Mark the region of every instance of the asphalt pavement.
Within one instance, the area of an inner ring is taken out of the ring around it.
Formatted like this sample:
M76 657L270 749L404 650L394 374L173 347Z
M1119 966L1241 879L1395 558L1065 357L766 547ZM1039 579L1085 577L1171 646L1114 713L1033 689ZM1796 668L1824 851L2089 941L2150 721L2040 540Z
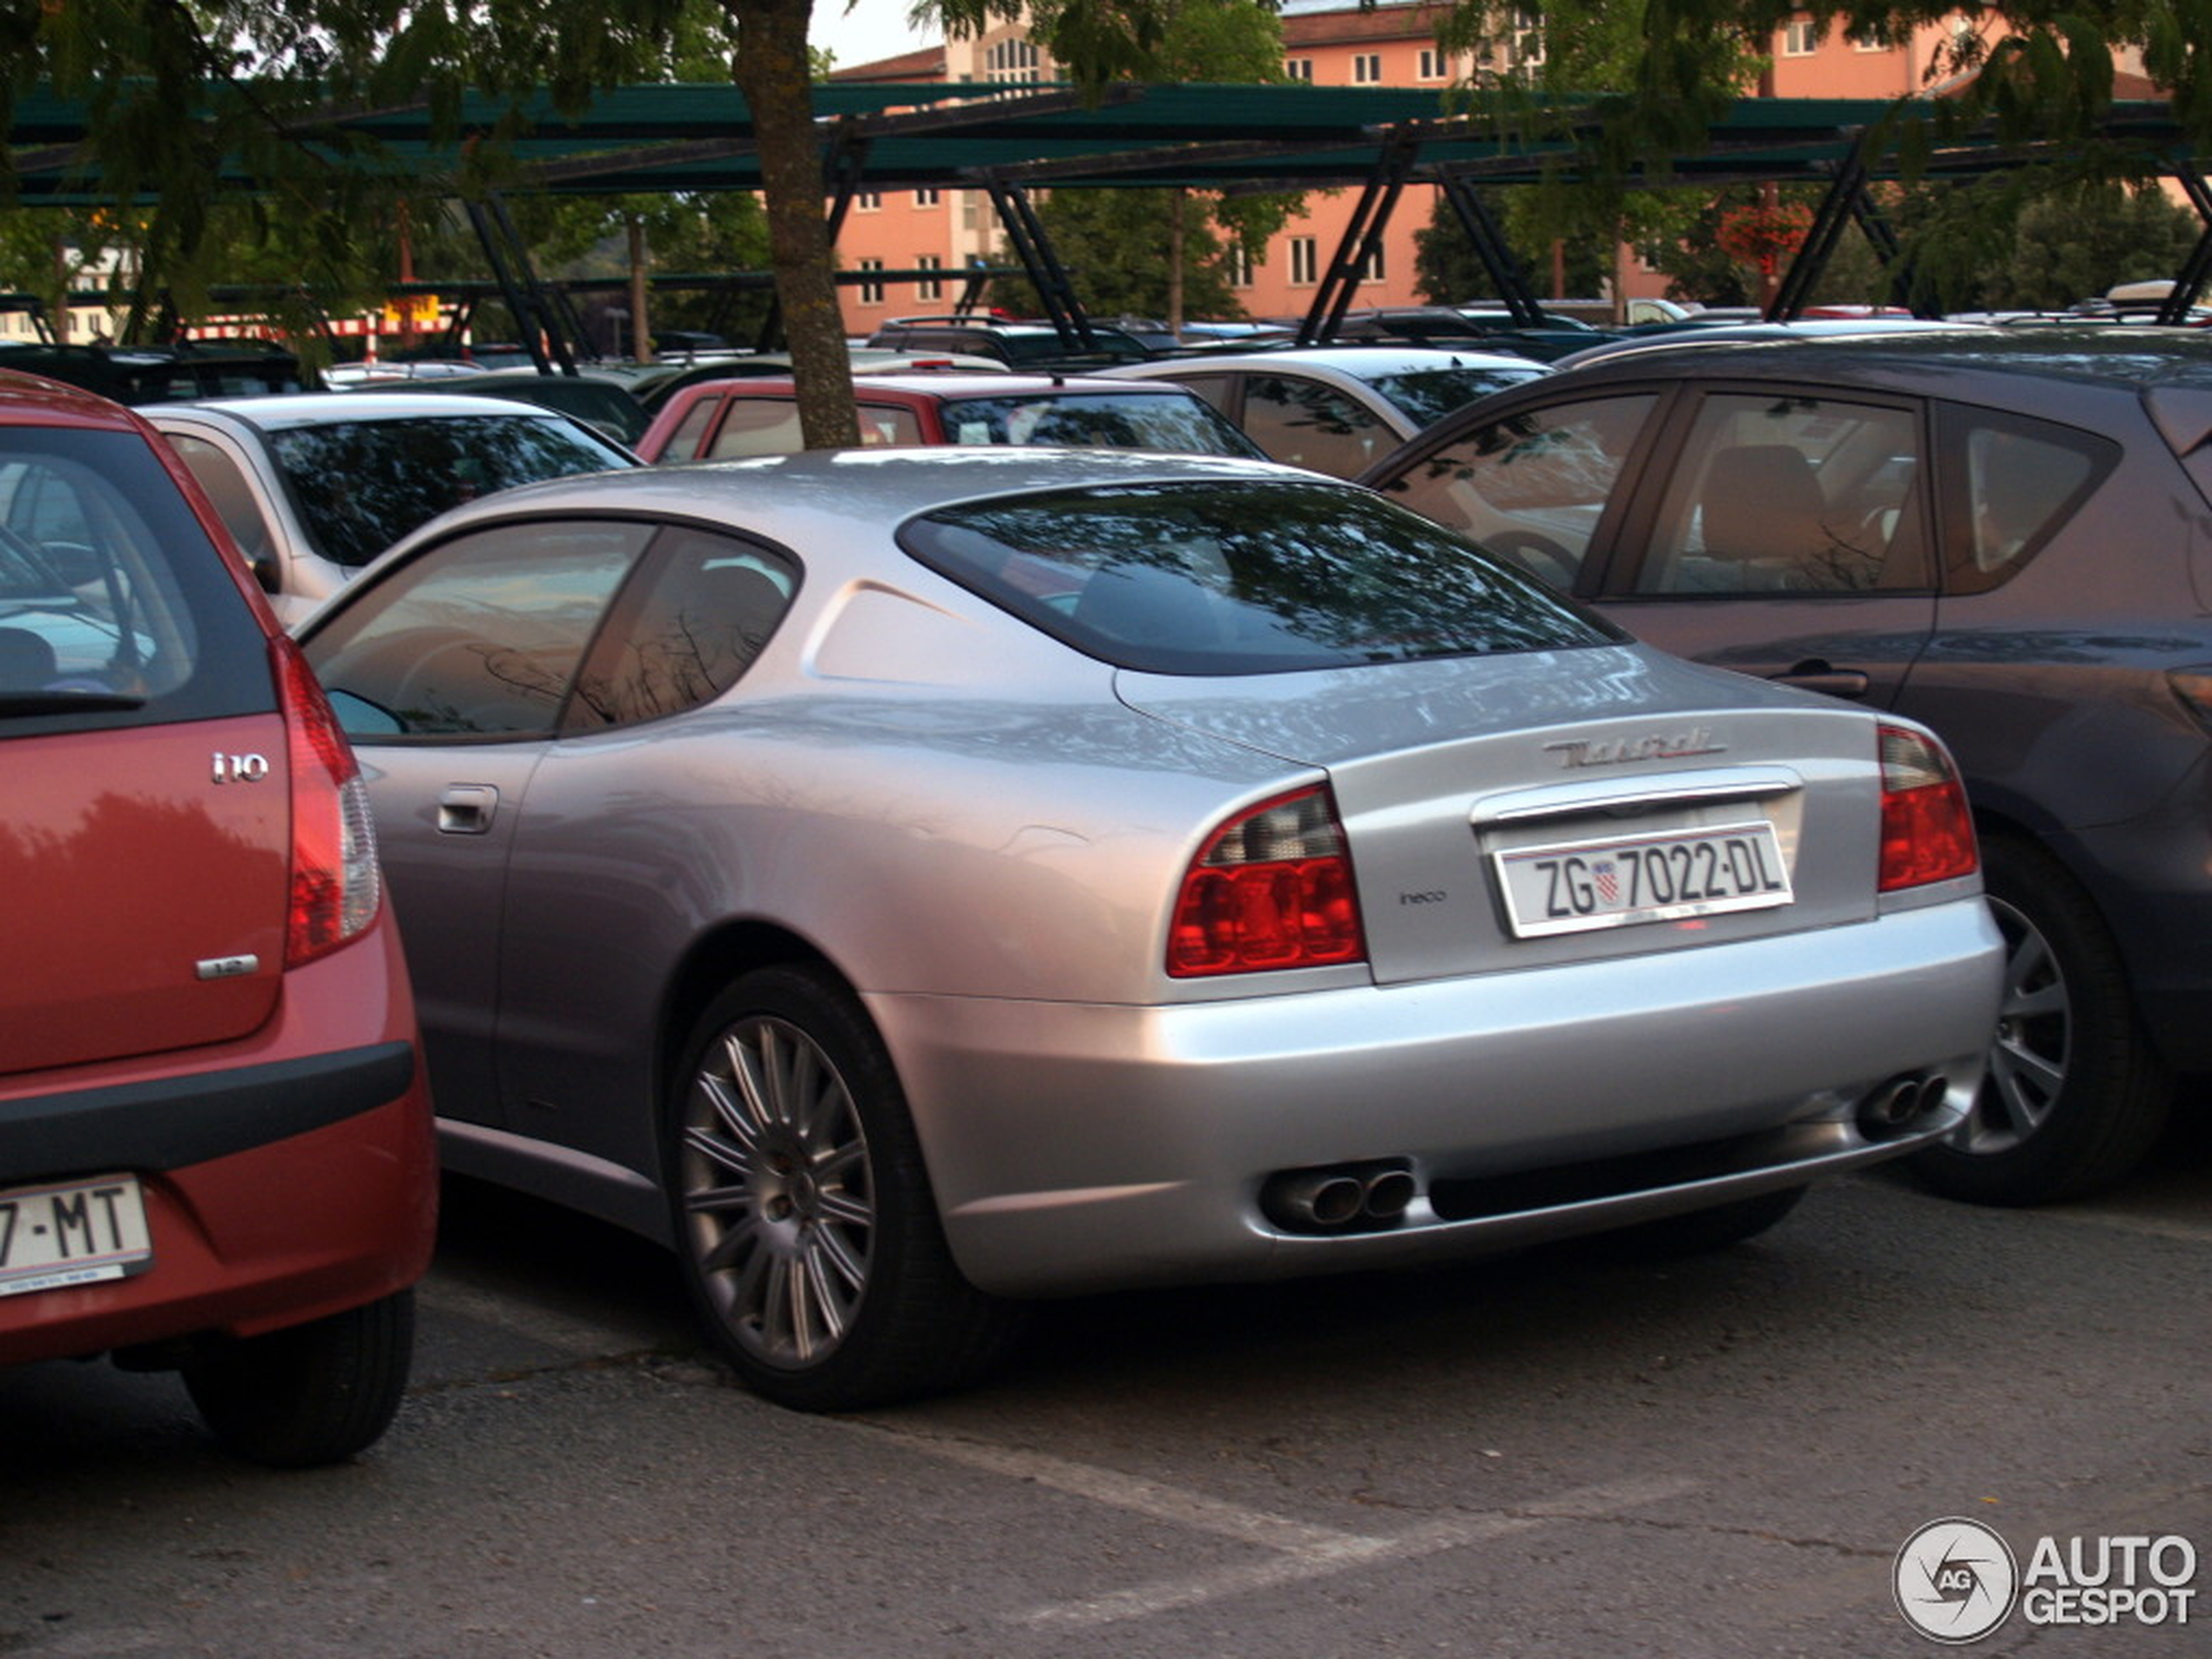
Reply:
M1902 1549L1928 1522L1963 1518L2004 1538L2025 1575L2046 1537L2060 1551L2132 1538L2187 1543L2195 1589L2211 1586L2212 1444L2212 1134L2181 1136L2151 1171L2103 1200L2032 1212L1969 1209L1877 1174L1823 1189L1765 1239L1702 1258L1638 1261L1601 1248L1554 1250L1429 1273L1109 1298L1052 1305L1005 1375L962 1396L862 1416L810 1418L761 1404L701 1352L666 1258L629 1236L466 1183L451 1183L412 1395L390 1435L349 1467L282 1475L228 1462L209 1447L173 1379L57 1364L0 1375L0 1656L428 1659L671 1655L754 1659L1415 1655L1755 1659L1937 1654L1898 1608ZM2125 1658L2212 1654L2212 1607L2180 1623L2170 1596L2159 1622L2036 1623L2017 1610L1971 1652Z

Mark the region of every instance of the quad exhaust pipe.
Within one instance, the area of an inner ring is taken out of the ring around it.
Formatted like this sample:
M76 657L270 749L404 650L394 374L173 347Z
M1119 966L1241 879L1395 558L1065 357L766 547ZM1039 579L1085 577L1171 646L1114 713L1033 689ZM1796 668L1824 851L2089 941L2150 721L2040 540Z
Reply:
M1409 1168L1399 1163L1368 1163L1325 1166L1278 1172L1263 1183L1261 1208L1271 1222L1287 1231L1305 1233L1331 1233L1379 1231L1396 1225L1416 1197L1417 1186Z
M1949 1081L1940 1074L1907 1074L1888 1080L1862 1098L1854 1113L1859 1132L1870 1141L1886 1140L1909 1130L1924 1118L1944 1107L1949 1093Z

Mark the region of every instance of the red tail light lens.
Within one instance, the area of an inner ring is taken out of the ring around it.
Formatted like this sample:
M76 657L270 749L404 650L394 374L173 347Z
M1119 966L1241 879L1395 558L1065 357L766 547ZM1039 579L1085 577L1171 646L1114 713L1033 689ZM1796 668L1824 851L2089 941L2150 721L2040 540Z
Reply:
M1889 892L1971 874L1979 867L1975 836L1964 789L1946 750L1924 733L1885 725L1879 732L1883 792L1879 891Z
M1364 937L1344 833L1326 789L1318 786L1259 805L1223 823L1186 873L1176 907L1166 968L1171 976L1190 977L1353 962L1366 959Z
M293 641L280 637L271 648L288 735L292 818L291 898L287 941L287 965L294 968L344 945L370 927L381 904L381 879L367 790L357 763L324 693Z

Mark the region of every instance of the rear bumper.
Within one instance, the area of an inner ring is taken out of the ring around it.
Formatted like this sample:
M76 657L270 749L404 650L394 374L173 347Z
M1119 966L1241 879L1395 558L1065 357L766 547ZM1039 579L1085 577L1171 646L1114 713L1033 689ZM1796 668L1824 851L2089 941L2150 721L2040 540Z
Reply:
M1859 1167L1914 1150L1953 1127L1979 1084L1998 1004L2000 945L1978 898L1927 907L1817 934L1479 978L1150 1008L901 996L869 999L907 1089L955 1258L979 1286L1008 1295L1049 1295L1177 1281L1260 1278L1439 1260L1689 1211ZM1417 1194L1400 1222L1383 1231L1318 1237L1282 1231L1262 1212L1262 1184L1280 1171L1380 1159L1410 1170ZM1860 1101L1900 1075L1933 1080L1943 1103L1902 1132L1869 1136L1854 1122Z
M279 1016L251 1040L192 1052L186 1066L176 1055L10 1079L0 1091L0 1187L125 1172L139 1178L153 1245L152 1265L129 1278L0 1297L0 1364L91 1354L219 1332L245 1338L333 1314L406 1288L426 1271L435 1238L436 1168L428 1084L413 1035L413 1011L397 945L389 930L287 977ZM360 1046L333 1051L315 1045L337 1031L361 1037Z

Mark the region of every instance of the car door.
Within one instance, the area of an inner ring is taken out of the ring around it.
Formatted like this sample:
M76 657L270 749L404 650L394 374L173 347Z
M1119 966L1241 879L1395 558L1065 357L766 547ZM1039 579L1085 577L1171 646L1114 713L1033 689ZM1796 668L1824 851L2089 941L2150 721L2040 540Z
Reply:
M1608 526L1624 512L1645 456L1668 427L1669 392L1635 386L1498 405L1486 400L1479 416L1447 421L1432 438L1419 440L1366 481L1414 511L1467 535L1540 579L1564 590L1582 591Z
M1608 615L1639 637L1685 657L1884 707L1892 707L1935 626L1938 564L1927 413L1916 401L1794 384L1687 388L1610 538L1609 556L1589 594Z
M509 916L508 867L531 779L552 745L581 662L613 598L652 536L648 523L585 521L490 526L433 546L347 597L301 642L355 746L371 794L384 868L404 941L439 1114L494 1127L506 1124L496 1042L503 968L501 941Z

